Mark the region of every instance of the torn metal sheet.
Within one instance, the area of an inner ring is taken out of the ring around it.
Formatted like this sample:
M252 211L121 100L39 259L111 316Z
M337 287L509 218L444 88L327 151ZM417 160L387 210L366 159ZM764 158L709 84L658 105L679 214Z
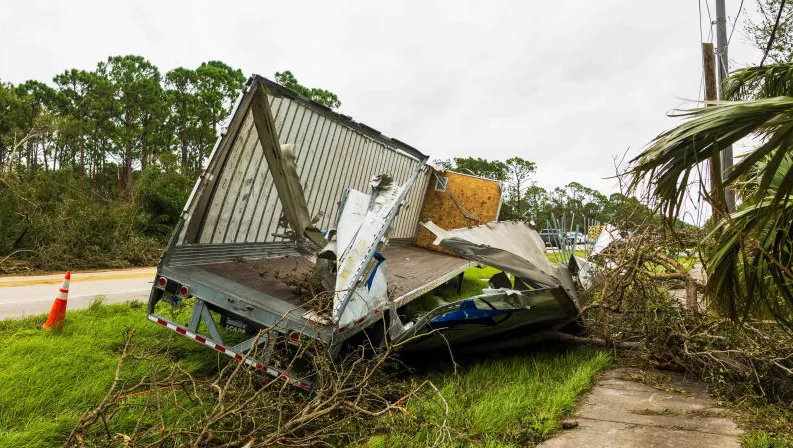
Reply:
M603 251L614 242L623 240L622 233L617 228L610 224L606 224L600 233L593 247L590 257L595 256Z
M380 175L373 177L370 183L373 192L369 195L352 190L347 193L336 229L337 270L332 315L333 321L342 327L348 323L358 321L378 309L388 306L386 271L387 267L384 258L378 254L378 249L385 240L386 235L409 191L422 171L418 169L406 183L400 186L394 185L390 176Z
M554 266L545 255L545 245L537 232L523 223L510 221L502 222L494 222L471 228L444 230L429 221L421 224L438 237L434 243L461 256L502 270L523 279L550 287L561 286L567 294L577 302L578 294L570 273L565 266Z
M417 320L393 341L397 343L413 339L400 350L405 353L412 353L446 349L450 345L458 347L473 343L485 343L491 340L498 340L538 330L568 320L575 311L567 295L560 287L523 291L507 289L484 289L482 295L442 305L433 309Z

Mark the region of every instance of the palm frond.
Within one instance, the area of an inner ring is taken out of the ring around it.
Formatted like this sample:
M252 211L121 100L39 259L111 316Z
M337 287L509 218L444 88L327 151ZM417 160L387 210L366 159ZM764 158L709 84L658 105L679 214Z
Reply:
M789 326L793 326L793 283L791 249L793 245L793 201L788 201L781 205L772 205L772 201L762 201L731 214L729 218L721 220L711 234L716 240L708 254L708 279L706 291L716 308L735 320L751 316L772 317Z
M748 317L773 317L793 330L793 190L793 96L779 96L759 100L719 103L711 107L684 112L678 115L688 118L684 123L656 137L640 155L631 161L631 188L636 190L642 181L648 181L650 190L667 216L676 217L686 193L687 182L697 164L709 158L719 150L747 136L755 136L762 142L739 160L724 179L724 183L741 191L744 202L736 212L722 217L717 209L714 214L717 223L709 238L710 243L703 249L707 261L708 277L706 291L716 309L735 320Z
M752 135L758 136L764 143L735 165L725 180L726 185L733 183L759 161L777 152L790 150L793 139L793 97L784 96L758 100L720 103L711 107L682 112L676 116L688 118L684 123L656 137L644 151L630 162L631 188L636 188L643 179L649 180L651 190L665 214L676 218L685 195L685 183L698 164L710 158L716 150L732 144L745 137ZM782 161L771 159L771 170L776 171L775 165Z
M793 62L785 62L759 67L749 67L733 71L725 80L724 91L724 98L731 100L760 99L781 96L793 96Z

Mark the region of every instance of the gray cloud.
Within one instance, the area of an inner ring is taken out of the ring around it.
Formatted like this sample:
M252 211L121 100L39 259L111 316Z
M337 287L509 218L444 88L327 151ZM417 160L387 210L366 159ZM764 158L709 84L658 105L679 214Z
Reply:
M575 181L609 192L615 188L612 157L631 147L634 154L654 136L677 122L664 114L698 96L701 60L697 3L683 0L660 2L603 0L591 1L524 2L514 1L472 2L447 1L427 2L316 1L308 2L118 2L81 0L68 2L20 1L0 5L0 79L16 82L32 79L46 80L68 68L91 68L111 54L141 54L165 71L180 66L196 66L205 60L220 59L243 70L271 77L275 71L289 69L305 84L334 90L343 102L342 112L439 158L468 155L503 159L516 155L538 162L537 182L549 188ZM758 58L744 42L732 42L731 57L748 63ZM727 11L734 14L738 1L727 0Z

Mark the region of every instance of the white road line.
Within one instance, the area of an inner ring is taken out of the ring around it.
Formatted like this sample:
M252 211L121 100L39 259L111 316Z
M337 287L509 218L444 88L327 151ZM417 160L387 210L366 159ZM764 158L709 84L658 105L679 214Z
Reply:
M107 292L102 292L86 294L76 295L69 295L68 299L75 299L83 297L91 297L109 295L115 295L127 293L144 292L150 291L150 287L145 289L134 289L117 291ZM25 300L9 302L5 301L0 301L0 306L10 304L28 303L29 302L48 300L53 300L55 299L54 295L53 297L46 296L48 297L37 297Z

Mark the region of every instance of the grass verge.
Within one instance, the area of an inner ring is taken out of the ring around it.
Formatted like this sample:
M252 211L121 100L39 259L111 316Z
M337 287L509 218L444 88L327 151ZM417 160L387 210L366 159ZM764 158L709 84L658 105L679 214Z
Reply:
M136 344L173 344L172 356L180 358L184 369L195 373L216 371L218 355L169 332L164 331L146 320L144 304L136 303L105 305L96 300L87 310L68 311L63 331L59 334L37 329L47 316L36 316L18 320L7 319L0 322L0 385L0 447L48 447L61 445L83 412L94 407L101 401L112 381L115 369L124 344L124 333L136 329Z
M227 358L148 322L145 318L145 306L140 303L105 305L98 300L87 309L68 312L63 333L53 333L37 329L46 316L0 321L0 400L0 447L54 447L62 444L82 414L100 403L110 385L128 332L135 330L134 344L139 347L167 346L169 350L159 351L162 363L178 362L184 370L198 377L212 377ZM442 445L527 446L547 437L557 429L559 420L573 408L576 398L591 385L596 373L610 362L608 354L586 347L562 347L544 348L533 353L468 360L457 370L435 366L416 376L406 375L401 379L407 383L429 379L438 386L449 405L448 427L452 436ZM376 436L369 432L359 435L365 446L423 446L434 441L441 432L429 423L445 415L440 402L430 397L410 403L410 411L417 419L396 415L386 416L376 423ZM479 294L487 279L498 271L491 268L472 268L464 274L463 296ZM125 411L114 417L113 430L123 431L136 425L137 413ZM186 322L190 310L186 308L168 313L169 318ZM134 378L136 370L126 374Z
M532 353L480 359L456 372L437 372L426 375L438 386L449 405L450 411L447 424L451 438L446 440L446 446L523 447L535 445L558 430L560 420L573 410L578 396L590 388L598 371L610 364L610 357L607 353L587 347L552 346ZM368 447L407 447L432 446L439 435L437 428L421 425L428 420L442 421L445 407L438 399L413 403L408 410L415 418L394 414L384 418L379 434L369 439L364 445Z

